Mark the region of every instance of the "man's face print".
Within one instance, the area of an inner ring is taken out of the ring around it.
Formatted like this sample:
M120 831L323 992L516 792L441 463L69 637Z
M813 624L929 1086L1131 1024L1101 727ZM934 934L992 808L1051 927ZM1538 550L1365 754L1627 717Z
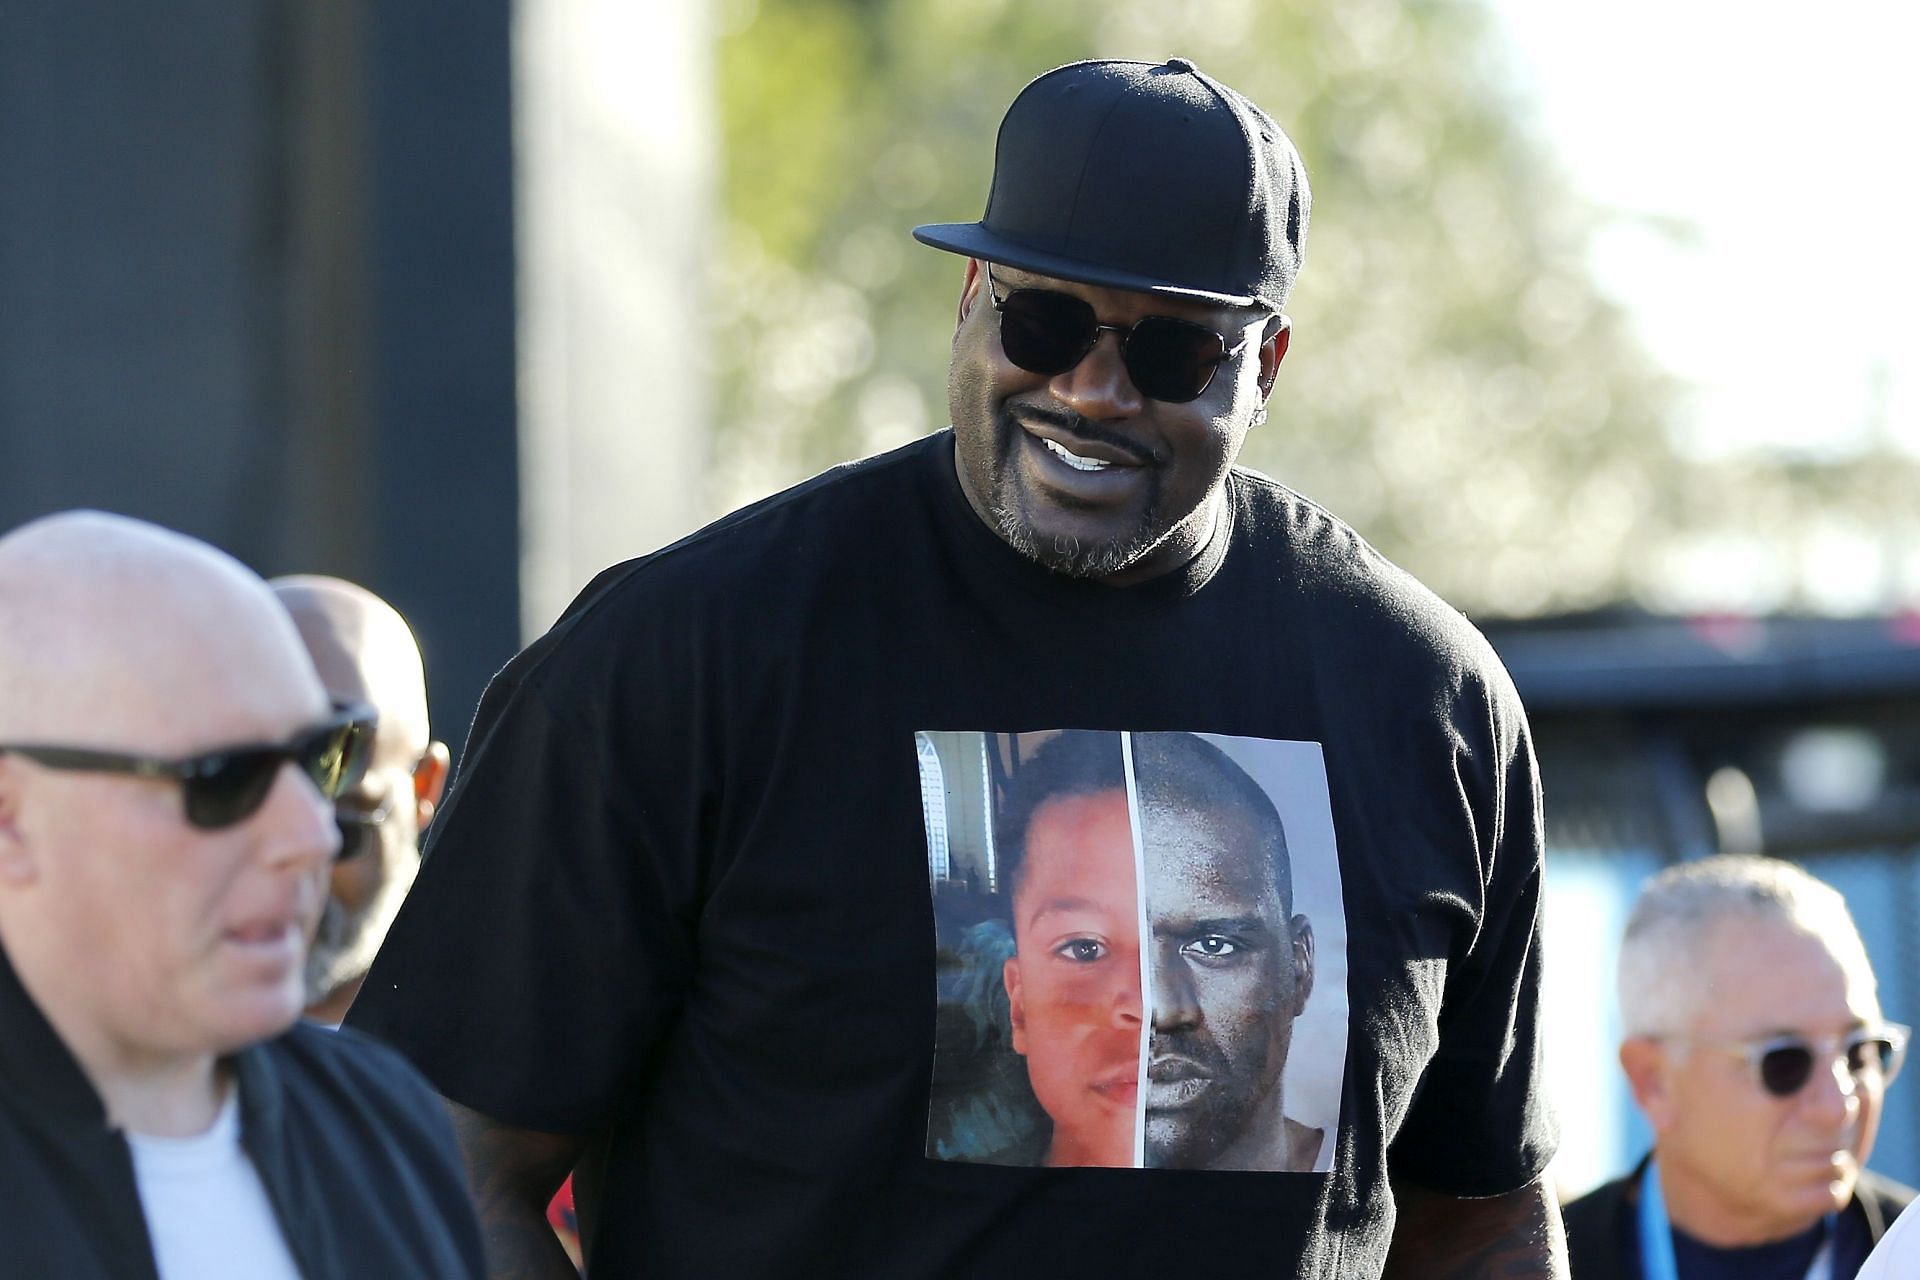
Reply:
M934 921L935 1015L925 1154L933 1160L1020 1167L1067 1166L1325 1175L1338 1160L1348 1034L1346 925L1324 752L1318 743L1165 731L1067 729L997 732L928 729L914 734Z
M1185 808L1148 805L1142 814L1152 988L1150 1047L1146 1090L1146 1164L1150 1167L1247 1167L1252 1153L1286 1148L1281 1082L1289 1051L1293 1023L1312 989L1311 927L1303 916L1288 917L1276 883L1271 858L1249 821L1234 812L1206 815Z
M1133 844L1125 793L1112 790L1089 795L1068 795L1039 806L1028 829L1023 870L1013 897L1015 955L1003 965L1015 1052L1024 1057L1033 1093L1053 1124L1046 1164L1125 1166L1133 1164L1142 1008L1138 921Z

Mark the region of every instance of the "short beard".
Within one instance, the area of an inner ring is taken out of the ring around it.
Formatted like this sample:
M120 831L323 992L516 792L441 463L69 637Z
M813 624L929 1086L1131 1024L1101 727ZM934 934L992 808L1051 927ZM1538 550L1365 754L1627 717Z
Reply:
M367 972L419 869L418 855L403 858L365 906L351 912L330 895L325 902L317 930L308 950L304 972L308 1006L319 1004ZM382 856L383 851L376 849L363 856Z
M1078 579L1104 579L1125 570L1149 552L1160 540L1149 527L1142 527L1133 537L1090 545L1070 535L1057 535L1042 542L1006 503L996 500L990 507L1000 535L1014 550L1053 572Z
M997 456L991 460L992 474L987 504L998 534L1014 550L1051 571L1078 579L1104 579L1120 573L1153 551L1173 532L1173 527L1163 525L1158 501L1150 502L1133 530L1103 542L1091 543L1069 535L1038 538L1020 508L1012 489L1010 458L1019 426L1004 408L995 415Z

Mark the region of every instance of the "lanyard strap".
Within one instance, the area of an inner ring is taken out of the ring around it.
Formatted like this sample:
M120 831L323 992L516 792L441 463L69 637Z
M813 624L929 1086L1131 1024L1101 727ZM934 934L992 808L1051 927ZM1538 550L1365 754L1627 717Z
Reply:
M1639 1232L1643 1280L1679 1280L1670 1222L1665 1207L1656 1159L1649 1159L1642 1183L1639 1210ZM1837 1232L1837 1218L1831 1214L1826 1216L1824 1237L1806 1272L1806 1280L1832 1280L1835 1239Z

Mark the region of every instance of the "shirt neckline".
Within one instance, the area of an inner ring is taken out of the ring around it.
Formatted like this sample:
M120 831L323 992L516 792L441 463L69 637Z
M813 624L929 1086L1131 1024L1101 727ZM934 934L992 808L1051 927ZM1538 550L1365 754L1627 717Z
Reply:
M1218 519L1205 546L1182 566L1142 582L1120 585L1097 580L1073 578L1048 569L1018 552L980 518L963 491L955 467L953 429L949 427L933 437L921 460L938 525L952 538L963 572L979 576L991 587L1017 590L1030 597L1078 611L1089 609L1120 612L1153 611L1184 601L1201 591L1217 576L1232 546L1236 517L1233 474L1227 477Z

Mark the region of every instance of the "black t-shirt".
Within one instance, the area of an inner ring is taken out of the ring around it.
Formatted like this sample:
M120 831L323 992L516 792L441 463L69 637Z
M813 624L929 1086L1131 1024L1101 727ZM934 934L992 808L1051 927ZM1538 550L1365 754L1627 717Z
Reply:
M1500 1193L1535 1178L1554 1146L1540 1091L1537 1022L1541 829L1534 761L1521 709L1496 658L1470 625L1322 510L1259 475L1234 472L1227 521L1186 569L1129 589L1060 578L1011 551L965 504L947 433L824 475L603 576L489 687L419 878L348 1021L401 1047L448 1097L519 1127L603 1136L576 1182L593 1275L1040 1276L1147 1273L1196 1266L1281 1275L1377 1275L1391 1234L1391 1173L1457 1196ZM935 934L915 733L924 730L1063 728L1191 731L1322 744L1346 920L1348 1041L1331 1174L1016 1168L926 1158L935 1022Z

